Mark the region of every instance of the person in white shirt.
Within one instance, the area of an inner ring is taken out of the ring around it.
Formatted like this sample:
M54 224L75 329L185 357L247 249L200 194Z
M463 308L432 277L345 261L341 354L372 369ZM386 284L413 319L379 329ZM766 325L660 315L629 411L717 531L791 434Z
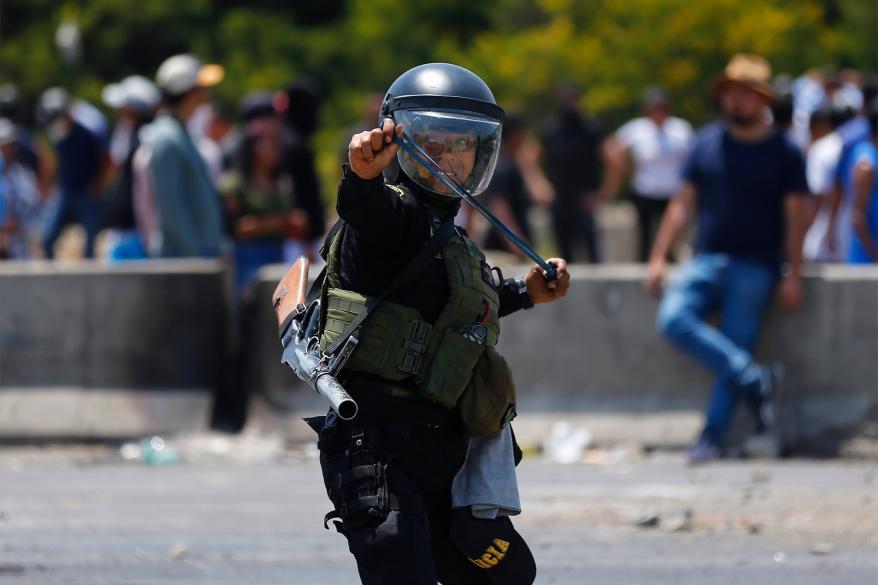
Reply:
M681 184L680 171L694 136L692 126L683 119L670 115L669 99L667 93L662 88L651 88L645 92L643 100L643 116L629 121L604 143L605 155L608 163L601 194L605 201L617 195L627 172L632 171L632 201L637 209L639 240L639 261L646 261L663 214L671 197L677 192Z
M810 124L811 144L807 151L806 162L806 176L810 192L815 196L814 203L813 220L805 237L803 253L807 260L813 262L842 262L849 245L849 231L843 226L849 226L851 211L850 201L845 201L835 193L837 168L843 149L843 139L835 129L851 116L844 111L827 105L812 114ZM837 209L833 209L834 201Z

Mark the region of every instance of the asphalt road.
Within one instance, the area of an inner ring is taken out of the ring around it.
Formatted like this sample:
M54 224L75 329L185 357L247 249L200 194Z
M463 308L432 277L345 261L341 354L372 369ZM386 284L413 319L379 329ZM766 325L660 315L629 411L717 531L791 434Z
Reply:
M527 458L518 471L525 512L515 523L530 544L539 565L537 583L580 585L876 585L878 581L878 461L730 462L691 470L678 455L639 456L623 453L593 453L593 464L558 465L536 458ZM122 460L116 448L94 447L75 448L0 448L0 582L4 585L201 585L349 585L358 583L353 562L340 535L322 530L322 518L328 507L313 456L286 450L239 457L214 453L186 456L181 463L158 467Z

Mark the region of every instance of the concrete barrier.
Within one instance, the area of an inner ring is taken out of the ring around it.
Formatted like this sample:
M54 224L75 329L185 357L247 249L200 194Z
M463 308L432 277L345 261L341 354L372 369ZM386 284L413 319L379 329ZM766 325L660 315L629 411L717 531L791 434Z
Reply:
M211 399L226 365L230 316L225 272L219 262L139 262L111 267L99 264L0 264L0 436L119 435L198 428L206 425ZM633 421L658 443L689 441L696 430L710 384L709 374L671 348L654 330L656 303L642 291L643 267L634 265L573 267L573 284L568 299L504 318L500 348L513 367L519 392L521 422L539 420L532 436L539 436L557 417L579 417L601 431L598 439L644 438L621 423ZM792 317L772 310L758 354L762 360L783 362L788 372L780 411L786 443L810 451L831 451L846 437L878 422L878 268L832 266L816 268L806 279L806 305ZM286 267L265 267L241 312L243 325L237 336L246 356L246 386L299 415L326 409L320 398L280 364L280 347L269 297Z
M223 265L210 261L152 261L126 263L110 267L96 262L66 263L0 263L0 436L21 435L123 435L203 427L207 423L210 406L226 350L228 305Z
M710 374L676 351L655 332L656 302L643 291L644 267L636 265L572 267L573 283L567 299L504 318L500 347L514 371L522 415L542 414L546 425L556 416L603 415L615 421L620 413L648 418L654 413L691 413L703 410L711 383ZM811 271L805 281L805 305L795 316L773 308L757 353L762 361L783 363L786 370L780 414L784 442L790 447L810 452L829 452L869 423L878 424L878 268L823 266ZM295 384L291 373L278 363L281 354L268 300L283 271L282 266L264 269L256 297L264 300L255 315L263 330L254 337L258 353L252 384L273 396L285 396L292 409L308 410L325 408L311 391ZM680 430L664 428L656 431L680 441ZM696 429L692 417L684 433L690 439ZM624 437L625 429L618 429L613 438Z

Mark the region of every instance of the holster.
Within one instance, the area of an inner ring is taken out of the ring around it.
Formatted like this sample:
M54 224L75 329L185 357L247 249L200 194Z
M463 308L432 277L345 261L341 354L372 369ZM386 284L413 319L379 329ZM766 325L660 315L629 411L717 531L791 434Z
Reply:
M343 469L337 473L334 485L329 486L329 496L335 507L324 519L324 526L328 528L329 519L339 518L346 530L354 530L383 522L391 509L398 509L398 503L389 492L387 478L387 462L383 461L375 448L376 438L368 436L364 429L351 436L350 443L344 453L344 462Z

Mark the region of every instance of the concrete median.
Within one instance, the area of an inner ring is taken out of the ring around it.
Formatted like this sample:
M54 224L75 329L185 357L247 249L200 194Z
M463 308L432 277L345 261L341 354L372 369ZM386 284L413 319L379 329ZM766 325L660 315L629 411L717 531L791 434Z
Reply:
M580 419L598 428L596 435L607 440L647 437L647 442L678 444L692 439L708 396L711 380L710 374L676 351L655 332L656 302L643 291L644 266L635 265L573 266L573 284L566 300L521 312L504 319L500 348L513 368L520 402L521 421L529 417L532 438L547 430L552 421L562 418ZM831 453L847 438L878 426L878 268L823 266L812 269L805 282L806 304L794 315L785 315L778 307L772 310L757 354L762 361L783 363L786 373L779 410L783 442L790 448L815 453ZM291 373L278 363L280 352L271 309L267 301L256 307L257 333L253 340L259 348L251 379L254 387L283 398L296 411L325 408L312 391L296 384ZM280 266L264 269L255 297L267 300L284 271ZM750 421L740 420L736 425L739 435ZM624 424L640 425L640 429L625 429Z
M109 266L97 263L0 263L0 436L120 436L161 431L165 432L206 426L225 350L228 309L224 271L221 263L209 261L149 261Z
M225 273L219 262L138 262L115 267L97 264L51 265L42 263L0 264L0 436L121 435L204 427L213 393L224 370L231 315ZM513 367L520 399L520 425L536 438L560 417L585 420L599 440L639 439L659 444L687 442L696 430L711 382L709 374L675 351L654 330L656 303L642 291L643 266L610 265L594 267L573 266L573 284L568 299L504 318L500 348ZM811 452L831 452L847 437L878 426L878 268L827 266L813 269L806 280L806 305L794 316L772 310L758 353L761 360L782 362L786 369L780 416L785 444ZM289 419L325 409L321 399L280 364L280 347L269 297L286 267L273 266L264 268L239 315L244 322L237 337L247 356L244 379L248 388L291 413Z

